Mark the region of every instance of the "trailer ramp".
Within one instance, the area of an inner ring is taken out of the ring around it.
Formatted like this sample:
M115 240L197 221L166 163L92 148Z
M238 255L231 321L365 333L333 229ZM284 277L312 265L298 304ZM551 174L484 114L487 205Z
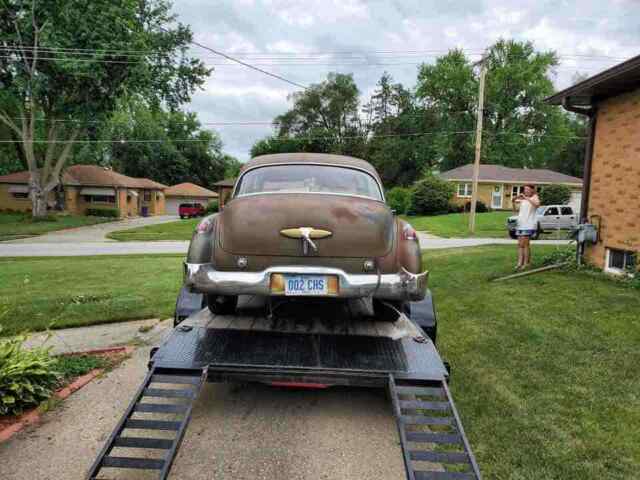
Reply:
M388 388L393 404L405 466L407 480L481 480L481 475L458 415L445 380L434 380L416 377L390 374Z
M98 480L105 470L111 468L156 471L159 479L166 479L183 438L190 419L193 405L206 379L207 368L186 370L151 368L129 406L92 466L87 476L87 480ZM113 450L119 448L132 449L136 452L136 456L113 455ZM139 435L141 431L165 432L161 439L156 435ZM173 419L166 420L167 415Z

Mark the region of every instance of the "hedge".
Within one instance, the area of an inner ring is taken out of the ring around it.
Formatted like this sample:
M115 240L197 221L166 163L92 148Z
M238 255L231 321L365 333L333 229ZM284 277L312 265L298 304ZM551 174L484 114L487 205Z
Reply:
M105 217L112 218L119 218L120 214L119 210L115 208L89 208L85 211L87 216Z

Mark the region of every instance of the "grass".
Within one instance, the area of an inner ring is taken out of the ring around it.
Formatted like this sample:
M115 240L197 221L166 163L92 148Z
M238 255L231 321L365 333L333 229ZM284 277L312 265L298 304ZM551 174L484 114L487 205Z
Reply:
M190 240L196 226L201 220L201 218L188 219L156 225L152 225L130 229L113 232L107 235L108 238L121 241L147 241L170 240Z
M39 235L50 232L64 229L97 224L112 221L117 219L110 218L64 215L50 216L46 220L34 221L30 214L22 213L0 213L0 241Z
M166 318L172 315L177 294L181 285L183 256L156 255L150 256L48 257L44 258L0 258L0 312L6 311L5 315L0 317L2 328L1 335L10 335L22 332L95 324L126 320L157 317Z
M61 374L61 384L66 384L75 378L83 375L95 369L102 368L108 368L112 363L108 357L97 355L65 355L56 357L56 371Z
M453 395L485 478L500 479L634 479L640 468L640 387L636 368L640 361L640 296L637 290L597 275L578 272L548 272L494 284L488 279L507 274L515 261L515 248L491 246L468 249L426 251L426 263L432 272L430 279L439 314L439 347L444 358L451 362ZM555 247L534 247L534 256L549 251Z
M506 227L506 219L513 214L512 212L498 211L494 212L482 213L476 214L476 230L475 235L471 235L468 228L469 222L469 214L465 213L456 213L443 215L429 216L408 216L404 217L417 231L426 231L434 235L447 238L458 237L473 237L508 238L508 233Z

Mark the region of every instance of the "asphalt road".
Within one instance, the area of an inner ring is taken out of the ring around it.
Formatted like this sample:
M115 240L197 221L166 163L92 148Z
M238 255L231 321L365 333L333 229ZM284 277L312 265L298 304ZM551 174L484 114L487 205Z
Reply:
M170 477L174 479L240 480L245 479L314 479L333 480L375 478L379 480L403 478L404 469L391 407L383 390L336 388L324 390L288 390L259 385L231 384L207 384L194 408L193 417ZM124 364L75 393L58 407L44 415L42 424L17 434L7 442L0 444L0 478L7 480L82 479L145 375L149 348L140 348ZM133 472L127 479L153 478L145 473ZM100 476L106 478L126 478L122 476Z

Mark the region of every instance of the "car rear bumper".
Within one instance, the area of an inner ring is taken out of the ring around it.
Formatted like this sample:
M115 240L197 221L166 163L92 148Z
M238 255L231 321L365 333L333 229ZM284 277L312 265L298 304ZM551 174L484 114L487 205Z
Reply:
M294 266L272 267L259 272L223 271L215 270L211 263L197 264L185 263L185 285L195 291L223 295L261 295L265 296L282 295L282 293L274 293L271 288L271 274L288 274L333 275L338 278L338 292L332 297L348 298L365 297L369 296L387 300L405 300L418 301L425 297L428 275L428 271L418 274L414 274L403 269L395 274L352 274L336 268Z

